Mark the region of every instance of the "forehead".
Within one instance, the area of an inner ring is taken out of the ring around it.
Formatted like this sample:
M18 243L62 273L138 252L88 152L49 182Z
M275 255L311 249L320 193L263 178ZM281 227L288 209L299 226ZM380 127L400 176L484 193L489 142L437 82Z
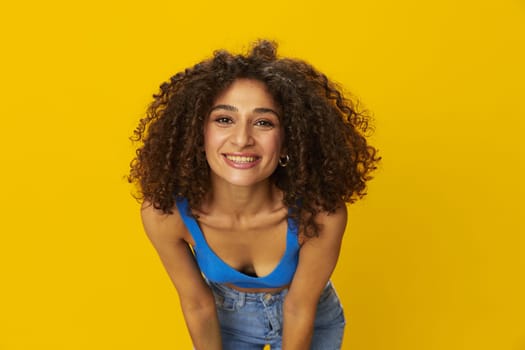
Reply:
M263 107L267 107L277 109L277 105L273 97L268 90L267 86L261 81L253 79L243 79L245 78L236 80L222 92L218 94L214 101L213 105L222 104L231 104L237 107L251 106L252 108Z

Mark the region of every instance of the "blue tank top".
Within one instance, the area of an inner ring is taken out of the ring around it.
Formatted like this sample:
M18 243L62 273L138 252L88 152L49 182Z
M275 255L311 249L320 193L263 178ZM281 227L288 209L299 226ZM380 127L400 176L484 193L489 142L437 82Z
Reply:
M177 207L181 217L185 225L195 241L195 245L193 249L196 260L199 267L204 276L209 280L216 283L229 283L242 288L277 288L290 284L297 268L299 248L296 223L292 219L288 219L288 225L286 241L286 250L281 260L271 273L262 277L254 277L243 273L233 268L227 264L214 253L207 243L203 234L196 220L192 216L188 215L188 202L185 198L177 198Z

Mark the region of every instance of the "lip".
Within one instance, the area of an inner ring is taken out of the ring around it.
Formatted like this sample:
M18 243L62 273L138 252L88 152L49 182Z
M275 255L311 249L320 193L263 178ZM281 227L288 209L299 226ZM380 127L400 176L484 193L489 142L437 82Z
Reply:
M243 153L224 153L226 154L222 154L224 160L227 165L233 168L238 169L249 169L254 167L260 163L261 159L261 157L257 155L253 154ZM236 162L228 158L227 156L244 157L248 157L255 158L255 160L254 161L246 162Z

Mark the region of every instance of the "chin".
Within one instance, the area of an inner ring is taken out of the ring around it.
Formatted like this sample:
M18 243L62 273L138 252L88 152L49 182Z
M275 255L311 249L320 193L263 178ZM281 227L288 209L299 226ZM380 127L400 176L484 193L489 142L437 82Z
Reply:
M249 177L229 177L221 178L221 180L230 185L240 187L250 187L260 185L264 183L269 183L270 176L266 177L259 178Z
M259 181L247 180L233 180L229 181L226 181L230 184L234 186L241 187L251 187L265 182L266 180Z

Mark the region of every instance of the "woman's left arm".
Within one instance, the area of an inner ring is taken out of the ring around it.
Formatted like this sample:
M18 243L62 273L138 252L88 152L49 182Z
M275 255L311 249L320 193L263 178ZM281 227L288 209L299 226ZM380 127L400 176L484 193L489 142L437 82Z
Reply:
M317 215L316 220L320 229L318 237L308 239L302 246L299 253L299 263L295 274L284 302L283 311L283 350L309 349L311 341L317 306L320 296L330 277L336 265L347 220L347 212L346 207L343 203L333 214L321 213Z

